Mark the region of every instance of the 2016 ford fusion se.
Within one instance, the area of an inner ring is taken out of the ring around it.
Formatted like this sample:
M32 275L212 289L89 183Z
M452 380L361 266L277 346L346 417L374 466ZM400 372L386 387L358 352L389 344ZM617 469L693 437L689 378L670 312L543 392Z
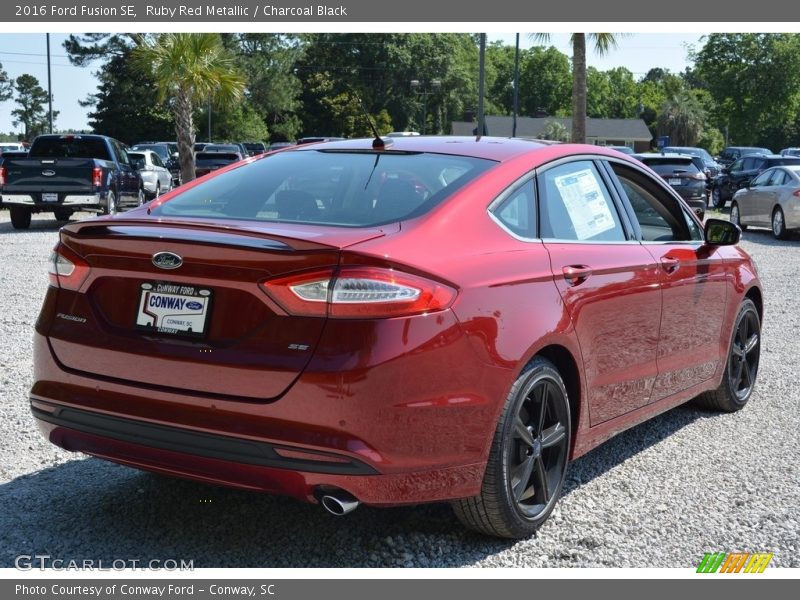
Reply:
M363 504L380 506L449 501L465 525L494 536L529 536L550 514L562 488L569 462L621 431L694 398L713 410L736 411L750 399L758 369L763 297L754 263L737 245L740 229L727 221L709 220L704 225L659 176L637 161L599 147L509 139L418 136L388 140L350 140L297 147L238 163L124 214L72 223L62 229L50 263L50 283L35 330L35 377L29 399L42 434L57 446L146 470L318 502L337 515Z

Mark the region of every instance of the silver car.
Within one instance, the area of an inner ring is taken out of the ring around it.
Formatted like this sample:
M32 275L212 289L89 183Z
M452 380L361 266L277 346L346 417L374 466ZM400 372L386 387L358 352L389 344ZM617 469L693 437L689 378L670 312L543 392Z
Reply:
M164 165L161 159L156 153L151 150L129 150L128 155L135 169L137 169L141 176L145 193L151 198L155 198L172 189L172 177L170 172Z
M774 167L766 170L753 179L747 186L737 191L732 200L730 220L740 226L743 231L749 226L770 227L775 237L779 239L785 238L789 230L800 228L800 164Z

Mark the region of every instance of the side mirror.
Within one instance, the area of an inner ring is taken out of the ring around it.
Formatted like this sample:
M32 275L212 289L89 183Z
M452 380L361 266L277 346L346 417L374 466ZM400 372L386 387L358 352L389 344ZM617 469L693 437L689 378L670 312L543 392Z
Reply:
M727 245L735 245L740 241L741 235L741 230L739 226L726 220L716 219L708 219L705 224L704 229L705 244L718 246Z

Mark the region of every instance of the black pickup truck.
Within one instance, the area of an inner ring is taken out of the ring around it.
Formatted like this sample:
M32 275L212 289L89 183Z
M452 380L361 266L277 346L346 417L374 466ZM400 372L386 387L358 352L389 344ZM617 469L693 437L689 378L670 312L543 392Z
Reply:
M107 214L116 212L122 207L140 205L145 201L141 177L132 165L122 144L112 138L98 135L69 134L65 135L41 135L34 140L27 157L2 161L0 165L0 189L3 205L9 207L13 228L28 229L32 213L53 212L57 220L68 220L74 211L85 211Z

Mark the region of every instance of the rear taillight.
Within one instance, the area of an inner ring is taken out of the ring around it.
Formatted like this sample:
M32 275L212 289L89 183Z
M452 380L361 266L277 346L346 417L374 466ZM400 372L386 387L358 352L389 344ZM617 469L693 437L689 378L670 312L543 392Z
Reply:
M89 275L90 268L89 264L64 245L59 243L53 250L49 258L48 270L50 285L67 289L78 290Z
M793 196L798 197L800 197L800 189L798 189L793 192Z
M7 168L4 166L0 166L0 186L6 185L5 184L7 176Z
M103 173L102 168L94 167L92 174L92 185L95 187L102 187L102 177Z
M422 277L387 268L347 266L336 273L332 270L318 271L285 277L262 282L261 286L271 297L289 313L295 315L340 318L383 318L414 315L442 310L450 306L457 294L456 290L444 284Z
M707 179L705 174L702 172L698 172L690 174L689 177L692 179L704 181Z

